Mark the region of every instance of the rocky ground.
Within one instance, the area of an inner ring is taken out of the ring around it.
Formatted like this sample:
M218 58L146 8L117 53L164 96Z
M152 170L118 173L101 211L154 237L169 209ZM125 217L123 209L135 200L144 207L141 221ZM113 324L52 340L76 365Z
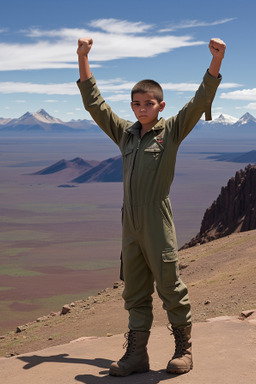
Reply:
M256 230L235 234L208 243L180 251L180 273L189 290L193 313L194 322L204 321L208 318L227 315L236 315L245 310L256 308ZM0 336L0 356L11 356L46 348L50 346L63 344L78 338L88 336L109 336L126 332L127 328L127 314L123 307L121 295L123 287L121 282L117 282L111 287L99 292L97 296L70 303L58 312L52 313L27 324L21 326L5 335ZM160 301L155 293L154 298L154 326L167 325L167 320Z

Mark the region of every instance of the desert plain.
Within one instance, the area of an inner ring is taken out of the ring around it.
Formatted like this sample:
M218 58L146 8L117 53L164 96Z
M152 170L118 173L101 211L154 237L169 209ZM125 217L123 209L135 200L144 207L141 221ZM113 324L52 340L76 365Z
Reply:
M78 157L88 160L102 160L119 155L119 149L109 140L102 137L90 138L75 136L62 136L34 137L30 136L12 137L4 136L0 138L0 266L0 335L13 330L19 325L31 321L51 312L60 310L64 304L87 298L108 287L113 287L113 282L119 280L119 261L121 246L121 225L122 183L87 183L64 187L59 187L71 180L73 175L69 171L47 176L32 175L37 171L51 165L64 158L68 160ZM230 152L245 152L253 149L250 141L245 142L216 140L211 141L186 139L179 152L176 168L176 175L170 194L173 208L179 247L189 240L199 231L203 213L217 197L221 189L235 173L239 169L244 168L246 164L219 162L207 158L211 153Z

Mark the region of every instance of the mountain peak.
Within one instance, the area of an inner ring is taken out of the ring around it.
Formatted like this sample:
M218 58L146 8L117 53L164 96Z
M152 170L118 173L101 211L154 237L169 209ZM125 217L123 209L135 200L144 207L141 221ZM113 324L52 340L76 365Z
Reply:
M219 115L219 117L213 120L213 123L217 123L226 124L224 125L228 124L232 124L236 123L238 119L230 115L226 114L223 114Z
M56 124L60 124L63 122L59 119L54 117L47 113L44 109L40 109L40 110L33 114L34 117L41 122L50 124L54 123Z
M33 113L32 115L29 111L24 114L19 118L16 120L20 120L20 121L33 117Z
M237 121L241 124L246 124L250 122L256 122L256 118L249 113L248 112L246 113Z
M45 115L43 116L48 116L53 117L49 115L44 109L41 109L37 111L36 114Z

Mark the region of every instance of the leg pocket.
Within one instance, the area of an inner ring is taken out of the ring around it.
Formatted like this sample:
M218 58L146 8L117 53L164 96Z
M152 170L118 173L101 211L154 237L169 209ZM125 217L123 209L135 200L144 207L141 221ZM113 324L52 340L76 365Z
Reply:
M162 286L165 288L171 287L175 286L175 285L179 278L178 263L178 257L177 252L173 249L167 249L163 251L162 252Z

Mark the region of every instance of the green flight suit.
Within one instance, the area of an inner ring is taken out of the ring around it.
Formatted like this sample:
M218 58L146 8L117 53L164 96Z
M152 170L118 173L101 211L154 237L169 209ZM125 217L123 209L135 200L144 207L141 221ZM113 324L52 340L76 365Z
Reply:
M190 305L186 286L179 277L177 243L169 194L171 184L173 180L177 153L179 145L196 124L204 112L207 120L211 119L211 105L221 78L216 79L206 72L202 82L194 97L177 115L166 120L160 118L156 125L140 139L140 130L141 126L139 122L134 123L120 118L112 111L100 94L94 76L83 82L77 81L83 100L84 106L98 125L119 147L123 157L123 175L124 197L122 220L122 250L123 272L125 284L123 295L125 302L125 307L129 312L129 330L148 331L151 327L153 319L152 310L152 294L154 290L154 281L158 293L163 302L163 307L167 312L168 319L174 328L183 328L191 323Z

